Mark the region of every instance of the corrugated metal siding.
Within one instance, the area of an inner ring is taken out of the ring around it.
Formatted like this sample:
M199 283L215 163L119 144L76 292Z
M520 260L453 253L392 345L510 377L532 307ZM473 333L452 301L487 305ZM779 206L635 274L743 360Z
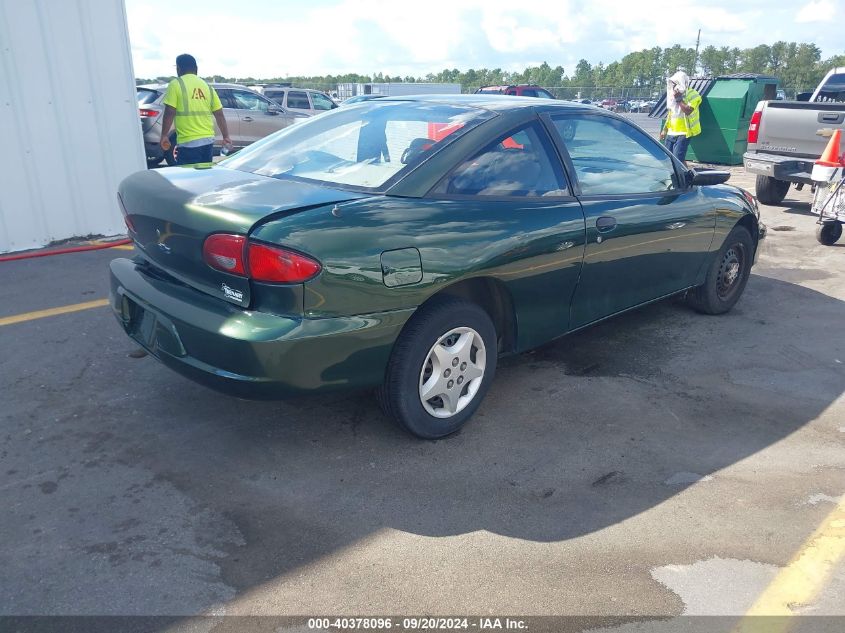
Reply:
M114 196L118 184L123 177L146 166L134 85L134 78L123 0L0 0L0 136L3 140L0 152L0 253L43 246L52 241L93 234L114 235L126 231Z

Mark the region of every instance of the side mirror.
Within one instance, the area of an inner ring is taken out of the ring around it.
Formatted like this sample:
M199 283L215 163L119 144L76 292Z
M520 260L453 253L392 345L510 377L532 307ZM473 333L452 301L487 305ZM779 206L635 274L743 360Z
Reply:
M281 110L280 108L272 106L269 106L267 110L267 114L270 115L276 115L280 114Z
M687 174L687 178L690 185L695 186L703 186L723 184L730 178L730 172L718 170L703 170L699 171L691 170Z

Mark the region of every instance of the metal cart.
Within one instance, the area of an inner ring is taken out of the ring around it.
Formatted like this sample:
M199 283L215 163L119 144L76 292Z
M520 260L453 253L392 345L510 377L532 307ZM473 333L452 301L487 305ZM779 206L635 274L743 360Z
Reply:
M845 176L842 169L837 169L832 180L825 182L817 182L812 205L812 213L819 215L818 226L816 233L817 240L824 245L833 245L839 240L843 232L843 223L845 223Z

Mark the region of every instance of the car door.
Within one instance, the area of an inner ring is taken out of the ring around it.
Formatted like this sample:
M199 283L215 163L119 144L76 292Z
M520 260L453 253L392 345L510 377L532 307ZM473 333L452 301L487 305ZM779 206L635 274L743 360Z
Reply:
M243 140L240 133L240 124L237 105L231 94L231 89L225 88L221 88L216 91L223 107L223 112L232 142L235 147L242 147L246 144ZM217 137L214 144L219 146L222 142L222 138L215 123L215 128L217 132Z
M512 297L518 324L517 350L529 349L565 333L569 326L569 306L581 267L585 238L585 221L581 207L566 182L559 155L541 123L535 116L532 121L502 133L494 142L461 162L434 187L429 196L445 201L452 231L457 238L454 245L476 262L476 274L495 277L504 283ZM401 161L415 160L415 156L403 152Z
M252 91L232 89L231 93L236 104L240 126L240 132L245 144L249 144L267 136L290 124L290 118L286 116L278 105Z
M626 309L690 287L704 263L714 234L716 210L699 189L685 185L685 177L664 147L633 125L620 118L598 113L554 115L548 118L559 142L566 148L563 152L586 218L586 245L583 269L573 300L571 326L576 328Z

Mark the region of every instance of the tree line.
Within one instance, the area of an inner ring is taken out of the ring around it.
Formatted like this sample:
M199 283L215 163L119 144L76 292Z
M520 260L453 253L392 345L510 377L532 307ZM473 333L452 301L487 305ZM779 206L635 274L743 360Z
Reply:
M845 65L845 53L822 60L821 50L814 44L778 41L771 45L763 44L749 48L707 46L696 55L695 49L676 45L667 48L655 47L627 54L621 60L593 65L583 58L568 75L561 65L552 66L547 62L516 72L495 69L448 69L418 77L383 74L365 75L354 73L338 75L274 77L268 78L210 76L208 80L239 83L270 83L289 82L296 86L333 90L341 83L400 82L460 83L464 92L472 92L483 85L534 84L556 89L556 97L572 98L579 92L611 91L621 94L623 90L632 95L647 96L662 90L666 76L681 67L692 75L717 76L736 73L754 73L777 77L790 98L802 91L812 90L831 67ZM154 80L138 79L138 84L165 81L170 77L158 77Z

